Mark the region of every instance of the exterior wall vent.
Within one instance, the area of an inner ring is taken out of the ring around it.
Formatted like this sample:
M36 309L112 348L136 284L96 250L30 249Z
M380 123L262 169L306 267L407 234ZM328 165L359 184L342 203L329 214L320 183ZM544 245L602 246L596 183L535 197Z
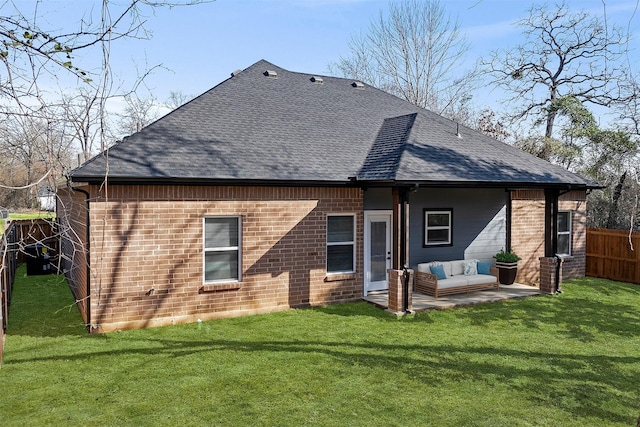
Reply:
M323 83L323 79L321 77L313 76L310 79L310 81L317 84L321 84Z
M236 76L240 73L242 72L242 70L238 69L236 70L231 73L231 77L235 77Z
M274 71L270 70L266 70L263 74L265 76L271 78L277 78L277 73Z
M365 86L364 85L362 82L358 81L355 81L351 83L351 86L357 89L363 90Z

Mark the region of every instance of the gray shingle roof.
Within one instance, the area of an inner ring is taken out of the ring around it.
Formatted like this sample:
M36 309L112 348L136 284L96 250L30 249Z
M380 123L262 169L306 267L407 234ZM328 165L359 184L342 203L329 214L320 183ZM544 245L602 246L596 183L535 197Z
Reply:
M456 123L367 85L363 88L355 87L352 80L339 78L313 75L288 71L262 60L230 78L87 162L72 172L72 179L77 182L94 182L103 180L108 157L109 180L113 182L155 181L162 182L221 182L344 183L355 177L361 181L402 181L428 183L479 183L501 185L530 184L589 186L593 183L554 165L460 125L461 139L456 134ZM265 75L266 70L276 72L276 77Z

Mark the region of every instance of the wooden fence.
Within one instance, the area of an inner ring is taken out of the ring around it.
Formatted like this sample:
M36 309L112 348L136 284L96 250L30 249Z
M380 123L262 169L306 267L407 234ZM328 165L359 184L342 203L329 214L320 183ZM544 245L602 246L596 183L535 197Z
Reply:
M0 270L0 364L1 366L5 336L8 320L15 273L18 265L26 261L28 246L36 244L45 246L55 255L58 251L58 243L54 236L52 220L17 220L9 222L4 230L0 244L0 255L1 259Z
M6 331L8 319L9 307L15 274L18 263L17 262L17 232L18 226L14 223L10 223L3 231L2 238L0 241L0 254L1 258L0 271L0 364L1 366Z
M640 232L629 233L629 231L620 230L594 229L588 228L587 232L586 251L586 276L604 278L624 282L640 284Z

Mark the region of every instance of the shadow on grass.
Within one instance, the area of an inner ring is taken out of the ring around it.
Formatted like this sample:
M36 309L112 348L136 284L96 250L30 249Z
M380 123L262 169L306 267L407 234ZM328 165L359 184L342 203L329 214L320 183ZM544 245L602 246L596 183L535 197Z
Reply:
M330 315L350 317L362 316L389 321L397 321L398 317L395 315L371 304L364 302L356 302L358 303L337 304L325 306L313 307L310 310Z
M315 357L321 354L347 367L354 366L366 369L382 369L393 375L401 373L413 381L432 387L451 382L480 382L490 386L500 383L514 390L514 395L527 398L539 405L552 405L579 416L594 417L607 422L626 423L633 421L633 415L620 414L607 409L607 404L615 401L620 407L635 408L637 394L621 383L632 371L640 366L640 356L626 356L557 354L487 346L451 345L405 345L332 341L293 341L208 339L204 340L179 340L146 338L144 347L140 345L141 338L135 338L127 349L113 349L10 360L9 364L15 364L45 361L68 361L136 355L171 360L169 364L177 363L176 359L195 355L205 360L215 353L225 353L223 365L231 367L237 363L247 363L247 358L235 358L234 354L246 353L279 360L275 355L281 353L298 354L302 361L308 355Z
M494 321L516 321L530 328L537 329L542 325L555 325L558 332L569 338L587 342L595 341L598 334L609 334L628 338L637 337L640 330L640 310L637 304L640 293L640 286L596 279L585 278L571 281L565 284L563 294L515 301L510 301L478 305L469 310L460 311L459 315L469 319L473 325L485 325Z
M36 337L82 336L87 334L82 318L75 304L74 298L64 275L51 275L27 276L26 268L23 264L17 269L8 318L7 335L18 335Z
M96 363L114 364L121 357L136 355L155 360L159 365L162 359L168 359L171 366L178 359L195 355L205 361L212 358L230 366L236 363L247 363L247 358L234 358L234 354L254 354L279 361L278 353L296 354L304 363L307 356L325 355L335 365L388 371L390 375L402 375L429 388L451 382L478 382L490 386L502 384L514 390L514 394L542 406L552 405L580 417L594 417L606 422L629 424L634 421L640 385L628 377L640 371L640 356L610 355L598 350L593 354L561 354L523 349L515 345L485 345L463 340L460 344L444 344L440 341L413 343L411 333L429 334L426 322L432 322L437 312L426 313L399 319L413 331L404 337L407 328L396 328L391 322L399 322L395 316L365 302L314 308L309 310L332 316L371 318L384 323L362 322L363 334L379 325L376 337L371 343L356 339L293 339L273 340L267 333L264 338L222 339L215 332L204 337L185 326L170 333L177 339L162 338L163 331L136 331L118 336L116 346L110 345L109 334L96 336L106 341L97 351L91 345L60 349L53 354L33 357L29 352L6 359L7 366L38 362L92 360ZM585 341L595 340L595 334L605 333L623 338L637 337L640 326L640 316L637 306L640 290L632 285L586 279L568 283L563 295L481 305L451 312L456 319L484 325L500 321L517 321L530 328L540 329L541 325L556 324L560 336ZM65 280L60 276L37 276L29 279L19 270L10 316L9 334L39 337L88 336ZM617 412L613 408L629 408L630 415Z

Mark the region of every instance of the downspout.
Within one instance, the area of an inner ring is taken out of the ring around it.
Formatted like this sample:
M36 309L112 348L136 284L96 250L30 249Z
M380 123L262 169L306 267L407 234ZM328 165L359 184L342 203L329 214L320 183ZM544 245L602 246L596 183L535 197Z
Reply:
M555 257L557 261L557 264L555 272L555 293L559 293L558 294L562 293L561 287L560 285L561 277L560 273L562 264L563 263L563 259L560 255L556 254Z
M405 188L401 188L400 191L400 252L400 263L403 270L403 310L405 313L409 313L409 288L410 274L407 267L407 218L406 220L407 212L407 206L409 198L409 190Z
M560 268L562 261L561 257L557 253L558 246L557 237L557 227L559 204L559 190L553 189L545 189L545 257L549 258L554 257L557 262L555 273L554 293L559 293Z
M85 233L86 245L86 253L87 255L85 260L86 266L86 291L87 317L86 328L90 333L91 323L91 315L90 294L91 290L90 281L91 274L90 265L90 200L90 194L86 191L82 189L71 187L73 191L77 191L86 195L86 229Z
M512 246L511 242L512 226L512 190L507 190L507 196L505 217L505 250L509 251Z
M554 255L557 261L557 265L555 273L555 293L562 294L561 283L561 269L564 259L563 257L556 253ZM568 189L564 191L558 192L558 198L555 203L553 212L555 219L555 224L556 230L554 244L555 252L557 252L557 222L559 207L559 197L572 191L570 186Z

